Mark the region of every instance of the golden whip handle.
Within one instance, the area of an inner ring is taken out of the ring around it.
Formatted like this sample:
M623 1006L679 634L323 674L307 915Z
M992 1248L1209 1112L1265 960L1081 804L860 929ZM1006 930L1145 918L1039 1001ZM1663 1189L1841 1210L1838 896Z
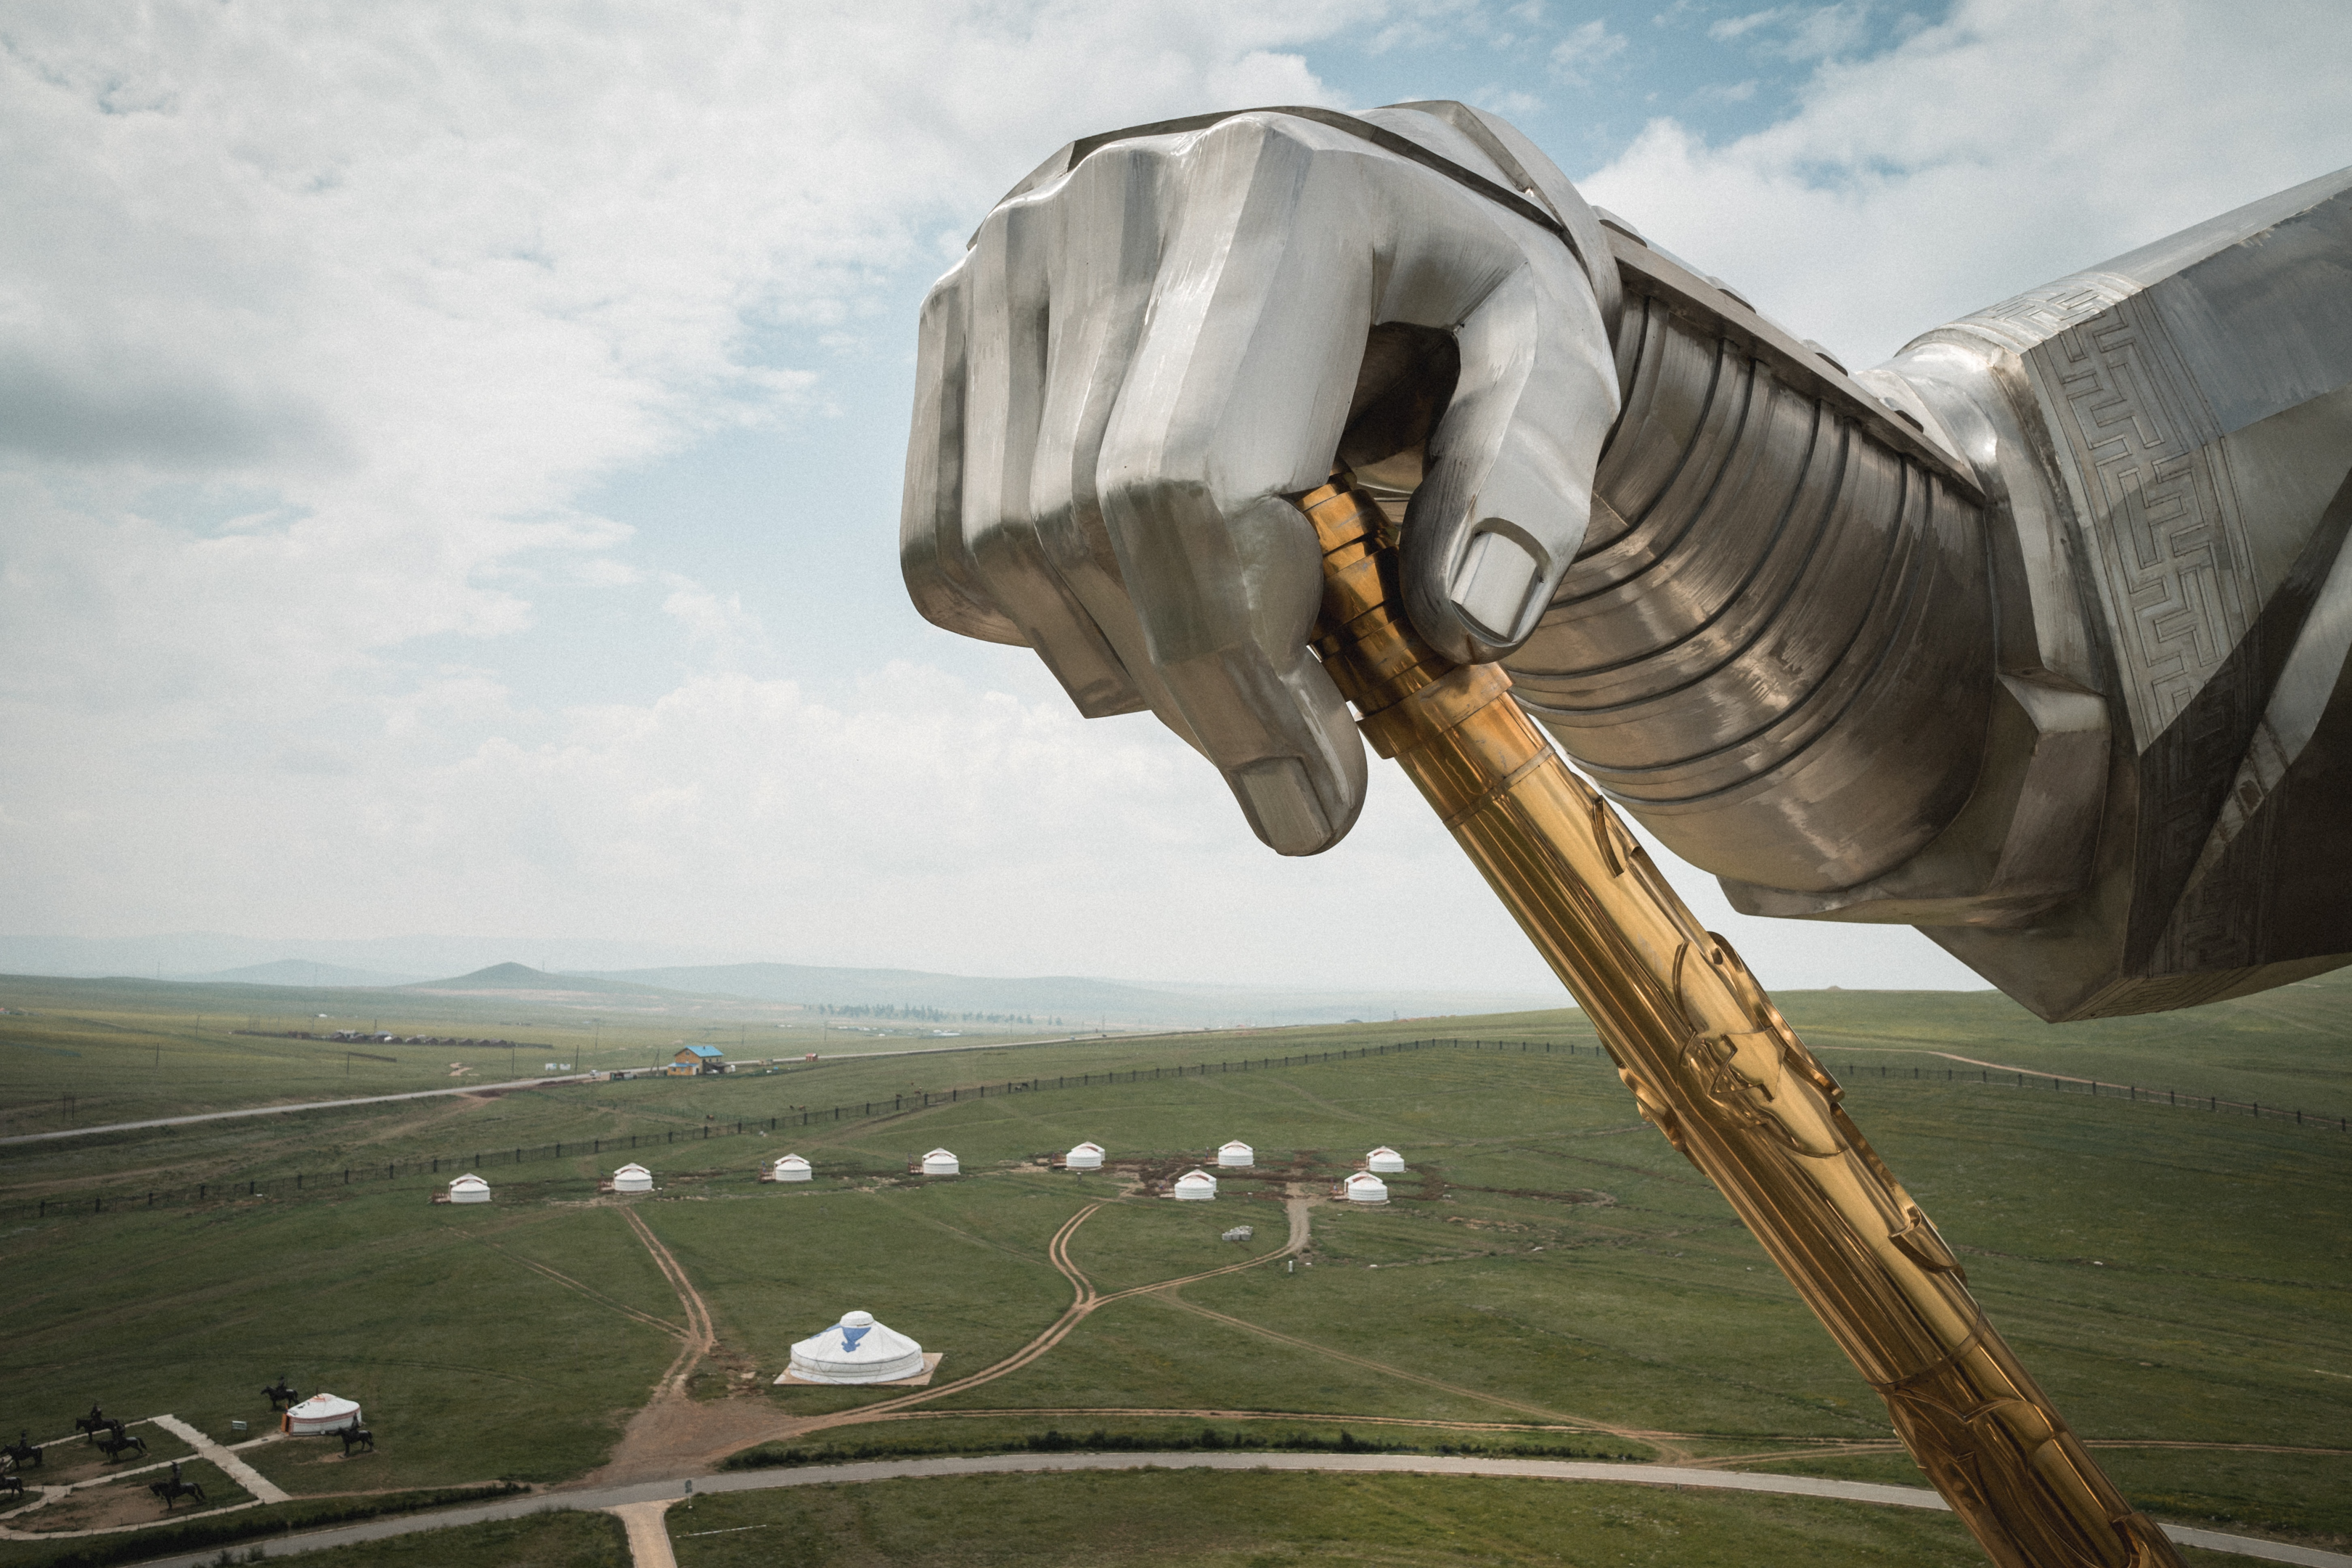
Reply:
M1588 1015L1646 1118L1716 1185L1886 1405L1897 1431L1942 1495L2002 1568L2145 1568L2181 1563L2167 1537L2123 1499L1988 1321L1951 1251L1841 1108L1842 1090L1804 1047L1726 941L1703 930L1604 800L1569 771L1545 736L1508 697L1509 679L1496 666L1453 666L1421 641L1403 616L1392 537L1379 508L1344 475L1298 500L1324 550L1325 597L1316 647L1377 752L1400 763Z

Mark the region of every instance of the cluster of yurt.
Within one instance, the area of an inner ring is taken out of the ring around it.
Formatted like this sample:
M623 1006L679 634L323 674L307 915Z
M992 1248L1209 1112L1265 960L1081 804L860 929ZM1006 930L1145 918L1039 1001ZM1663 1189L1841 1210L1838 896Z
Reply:
M810 1161L795 1153L787 1153L775 1160L764 1175L764 1180L780 1183L808 1182L814 1178Z
M922 1156L920 1163L920 1173L926 1176L952 1176L960 1174L960 1161L954 1153L942 1148L936 1148Z
M1380 1176L1368 1171L1351 1173L1342 1184L1344 1196L1351 1203L1386 1203L1389 1198L1388 1188Z
M1248 1143L1236 1140L1223 1144L1218 1151L1216 1163L1222 1169L1248 1169L1254 1164L1254 1151Z
M281 1416L281 1431L291 1436L314 1436L331 1434L362 1426L362 1409L357 1403L323 1391L289 1407Z
M1405 1173L1407 1168L1402 1157L1397 1151L1384 1145L1370 1151L1367 1156L1366 1168L1372 1173L1381 1174Z
M1176 1199L1183 1201L1213 1201L1217 1194L1217 1178L1206 1170L1196 1168L1179 1177L1173 1184L1170 1194Z
M1097 1171L1104 1167L1105 1149L1093 1142L1083 1142L1070 1150L1065 1158L1064 1166L1066 1171Z
M859 1384L894 1382L920 1376L927 1368L921 1344L877 1321L868 1311L854 1310L845 1314L838 1322L792 1346L788 1372L777 1380L824 1384Z

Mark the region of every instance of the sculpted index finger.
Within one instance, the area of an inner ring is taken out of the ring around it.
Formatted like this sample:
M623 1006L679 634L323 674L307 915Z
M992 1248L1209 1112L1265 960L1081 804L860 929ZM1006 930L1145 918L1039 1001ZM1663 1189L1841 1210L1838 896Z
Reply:
M902 575L919 612L935 625L977 638L1014 646L1026 644L1020 628L994 605L966 545L962 519L970 311L967 258L938 282L924 300L919 323L915 405L905 472L900 537Z

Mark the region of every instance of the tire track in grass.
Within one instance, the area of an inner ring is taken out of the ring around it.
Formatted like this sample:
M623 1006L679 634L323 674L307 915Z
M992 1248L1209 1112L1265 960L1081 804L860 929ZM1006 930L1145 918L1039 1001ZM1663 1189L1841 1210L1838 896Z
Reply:
M1651 1447L1664 1458L1685 1463L1689 1454L1674 1434L1618 1426L1486 1392L1472 1389L1338 1350L1217 1311L1185 1300L1175 1292L1183 1280L1144 1289L1157 1291L1171 1305L1234 1327L1391 1378L1411 1383L1477 1403L1516 1410L1562 1425L1575 1426Z
M708 1307L676 1258L633 1208L623 1207L618 1211L644 1245L654 1262L676 1291L688 1321L679 1352L657 1386L656 1397L682 1398L695 1365L716 1348L716 1336Z
M520 1255L486 1237L475 1237L471 1238L511 1261L629 1319L682 1342L689 1338L692 1330L622 1302L551 1267Z
M1105 1206L1108 1199L1090 1203L1065 1222L1048 1243L1048 1259L1073 1286L1073 1300L1053 1325L1003 1360L955 1382L871 1405L789 1424L789 1428L753 1441L766 1441L886 1418L898 1412L986 1384L1030 1364L1061 1343L1094 1311L1109 1303L1153 1290L1164 1289L1238 1271L1297 1253L1309 1238L1304 1199L1289 1199L1290 1235L1282 1248L1237 1263L1108 1294L1098 1292L1069 1250L1071 1240L1087 1218Z

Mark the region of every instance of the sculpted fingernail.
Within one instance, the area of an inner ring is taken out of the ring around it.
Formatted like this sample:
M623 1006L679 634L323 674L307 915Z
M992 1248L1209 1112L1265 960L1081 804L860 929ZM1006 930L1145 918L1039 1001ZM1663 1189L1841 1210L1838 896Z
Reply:
M1284 855L1307 855L1325 847L1330 837L1330 823L1301 763L1294 758L1273 758L1254 762L1227 775L1255 832L1268 845Z
M1487 531L1473 537L1452 580L1449 596L1455 609L1483 640L1497 644L1514 641L1528 596L1540 576L1542 563L1520 542L1499 531Z

